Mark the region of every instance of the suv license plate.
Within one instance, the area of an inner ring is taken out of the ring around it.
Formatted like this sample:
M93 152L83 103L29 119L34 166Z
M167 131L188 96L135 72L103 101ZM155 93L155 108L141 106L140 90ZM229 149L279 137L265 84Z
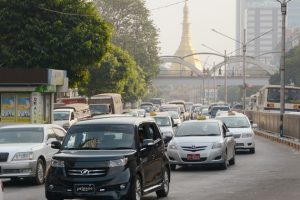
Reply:
M200 154L188 154L187 156L187 160L200 160Z
M75 192L78 193L94 193L95 191L95 185L93 184L79 184L75 185Z

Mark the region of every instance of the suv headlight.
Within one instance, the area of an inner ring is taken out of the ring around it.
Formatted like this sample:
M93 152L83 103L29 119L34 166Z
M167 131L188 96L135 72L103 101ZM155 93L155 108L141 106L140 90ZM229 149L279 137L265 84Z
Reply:
M124 159L113 160L109 161L109 167L116 167L125 166L127 164L128 160L128 158L122 158Z
M212 149L218 149L223 147L223 143L217 142L218 143L214 143L212 147Z
M243 133L242 136L242 138L248 138L253 136L253 134L251 133Z
M53 159L51 161L51 166L54 167L61 167L61 168L65 167L64 161Z
M28 160L33 160L33 152L19 152L15 154L13 158L13 161L17 161Z

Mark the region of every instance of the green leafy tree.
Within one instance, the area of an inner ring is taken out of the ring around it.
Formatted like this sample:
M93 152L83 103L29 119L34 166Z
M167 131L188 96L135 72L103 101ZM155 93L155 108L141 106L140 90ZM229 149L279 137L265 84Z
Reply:
M300 63L300 45L292 49L286 54L285 69L285 76L286 84L288 85L293 83L296 86L300 86L300 78L299 80L300 74L300 67L299 69ZM280 84L280 72L279 72L270 77L270 81L269 79L270 84Z
M129 54L118 47L111 45L107 54L104 58L99 64L89 68L89 79L88 83L82 86L83 90L81 92L88 96L90 96L101 93L110 92L118 93L122 94L123 98L126 102L134 101L140 98L144 95L145 82L142 70L140 68Z
M157 30L153 24L153 22L150 18L149 10L145 6L144 0L94 0L101 13L101 16L113 25L115 32L112 39L112 43L116 45L129 52L129 54L133 56L138 65L141 66L145 73L145 77L148 84L151 78L158 74L159 61L158 52L159 54L158 42L158 35Z
M82 0L0 0L0 66L6 68L45 68L62 69L67 71L71 86L76 86L78 82L87 80L87 67L100 61L107 51L107 46L111 37L111 26L107 23L103 21L93 3Z

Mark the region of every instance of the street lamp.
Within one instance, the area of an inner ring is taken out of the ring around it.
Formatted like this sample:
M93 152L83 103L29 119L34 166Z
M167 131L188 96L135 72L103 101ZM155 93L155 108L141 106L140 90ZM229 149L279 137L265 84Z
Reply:
M203 46L222 55L223 55L224 59L224 100L226 104L228 100L227 85L227 64L228 58L226 50L224 52L224 54L223 54L220 52L204 44L201 45Z
M286 23L287 7L287 3L292 0L285 1L287 0L285 0L279 1L281 0L275 0L277 1L281 4L282 22L282 46L281 57L280 76L280 81L281 85L280 92L280 128L279 132L281 137L283 137L284 133L283 132L283 118L285 110L285 101L284 97L285 85L285 29Z
M236 42L241 44L242 45L243 55L243 108L245 112L246 104L246 50L247 44L248 44L253 41L260 38L261 37L267 34L272 31L272 29L254 38L249 41L246 42L246 29L244 29L244 35L243 40L242 42L235 39L220 32L214 29L210 29L214 32L232 40Z

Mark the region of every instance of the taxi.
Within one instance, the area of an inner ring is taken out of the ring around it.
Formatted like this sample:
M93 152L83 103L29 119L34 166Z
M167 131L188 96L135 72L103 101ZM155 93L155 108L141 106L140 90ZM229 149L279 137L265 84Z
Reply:
M255 153L255 148L254 133L252 127L253 126L255 128L256 124L251 125L251 124L247 116L241 113L239 113L232 111L228 111L230 112L225 112L219 113L216 117L216 119L218 119L225 123L227 127L233 135L234 138L236 142L235 150L241 150L241 149L245 150L249 150L250 153L253 154Z

